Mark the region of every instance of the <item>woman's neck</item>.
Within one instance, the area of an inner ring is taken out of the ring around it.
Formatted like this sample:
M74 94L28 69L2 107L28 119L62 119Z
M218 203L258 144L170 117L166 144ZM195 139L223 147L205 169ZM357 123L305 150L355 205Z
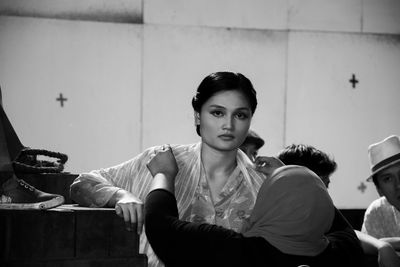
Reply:
M201 160L204 168L207 174L210 178L216 175L230 175L235 168L237 164L236 160L237 150L227 151L223 151L215 149L211 147L204 143L202 143L201 152Z

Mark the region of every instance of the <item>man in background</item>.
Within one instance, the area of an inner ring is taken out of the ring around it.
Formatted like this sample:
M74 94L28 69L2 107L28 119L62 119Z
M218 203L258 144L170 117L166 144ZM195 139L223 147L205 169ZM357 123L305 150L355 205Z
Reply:
M370 235L378 239L388 242L396 251L400 252L400 140L399 136L392 135L379 142L371 145L367 148L372 172L367 181L372 180L380 197L372 202L366 210L362 227L362 232Z
M278 153L278 158L286 165L297 165L304 166L311 170L319 176L324 183L328 189L330 181L330 176L334 173L337 167L337 164L333 158L324 152L310 145L298 144L293 144L286 147Z
M328 189L331 175L337 170L337 164L334 159L324 152L310 145L298 144L293 144L286 147L278 153L278 158L286 165L298 165L307 167L319 176ZM400 258L398 258L395 251L396 247L391 245L387 240L379 238L365 231L361 232L355 229L357 236L361 242L364 252L367 256L367 266L380 266L391 267L400 266ZM398 168L397 174L397 178L400 179L400 167ZM398 156L399 160L398 165L400 166L400 155ZM400 141L399 146L398 153L400 153ZM400 227L399 223L396 227Z
M259 149L263 146L265 142L264 141L257 133L250 129L247 136L245 140L239 148L249 157L252 162L254 162L257 157Z

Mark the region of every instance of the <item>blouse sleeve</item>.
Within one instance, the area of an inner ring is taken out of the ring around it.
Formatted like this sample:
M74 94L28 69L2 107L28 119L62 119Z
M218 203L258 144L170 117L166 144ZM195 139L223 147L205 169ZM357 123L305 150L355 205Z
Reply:
M115 193L119 190L122 189L129 191L139 198L145 194L144 190L151 180L150 174L146 166L148 160L150 155L154 150L154 148L150 148L136 157L120 164L109 168L92 171L88 173L82 173L75 179L70 188L71 198L80 205L91 207L104 207Z

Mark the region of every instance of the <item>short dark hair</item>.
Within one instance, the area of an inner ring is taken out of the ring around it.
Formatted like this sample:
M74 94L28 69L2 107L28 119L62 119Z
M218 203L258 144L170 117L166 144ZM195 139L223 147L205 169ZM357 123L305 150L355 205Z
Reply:
M375 173L372 177L372 180L374 184L376 187L376 188L380 188L377 178L377 176Z
M264 147L265 142L256 132L250 129L249 130L245 140L244 141L242 145L243 146L247 145L248 144L254 144L256 148L256 149L260 149L263 145Z
M229 91L233 90L240 91L247 99L250 105L251 110L253 115L255 111L257 106L257 101L256 92L250 80L241 73L227 72L214 72L204 78L200 84L197 89L196 95L192 98L192 106L195 111L200 113L202 107L207 100L216 94L223 91ZM199 126L196 126L196 133L200 136Z
M279 154L278 157L285 165L297 165L304 166L308 168L321 177L325 176L329 176L335 171L337 167L337 163L329 155L322 151L310 145L298 144L291 144L283 149Z

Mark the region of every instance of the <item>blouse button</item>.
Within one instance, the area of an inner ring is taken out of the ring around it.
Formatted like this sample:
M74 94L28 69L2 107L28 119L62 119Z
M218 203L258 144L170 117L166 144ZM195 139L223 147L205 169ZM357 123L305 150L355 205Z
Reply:
M244 219L246 214L244 210L238 210L237 213L238 218L243 219Z
M216 216L222 218L224 214L224 211L219 209L217 209L216 212Z

